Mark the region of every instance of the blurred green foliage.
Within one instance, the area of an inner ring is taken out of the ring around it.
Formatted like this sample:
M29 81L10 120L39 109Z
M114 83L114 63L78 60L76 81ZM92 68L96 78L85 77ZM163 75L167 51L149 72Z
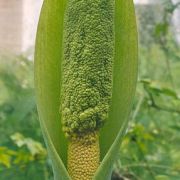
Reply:
M22 56L6 55L1 55L0 60L1 64L0 69L0 134L0 180L6 180L8 179L17 180L33 179L40 180L52 179L52 171L50 167L50 163L47 157L47 153L44 144L41 131L39 126L33 87L33 62Z
M159 5L138 6L136 10L138 15L139 33L140 42L139 47L139 57L140 61L139 70L139 81L138 81L136 97L133 111L131 115L131 121L128 132L125 137L119 154L120 158L116 161L113 179L136 180L180 180L180 119L180 73L180 48L175 36L172 21L172 16L179 6L180 2L175 4L170 0L163 0Z
M129 128L125 137L119 154L119 158L115 164L112 179L117 180L180 180L180 174L180 93L180 48L172 29L172 16L179 6L180 3L173 4L171 0L163 0L159 5L137 6L137 15L138 19L140 43L139 48L139 57L140 61L139 68L139 77L136 96L130 123ZM0 54L0 140L0 180L26 180L30 179L41 180L49 180L53 179L52 171L45 147L37 116L36 104L34 96L33 77L33 62L24 56L4 55Z

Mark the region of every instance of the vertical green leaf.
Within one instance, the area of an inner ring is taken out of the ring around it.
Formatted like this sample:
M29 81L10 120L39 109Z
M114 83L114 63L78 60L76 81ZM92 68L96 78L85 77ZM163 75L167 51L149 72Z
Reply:
M40 123L42 128L49 154L52 161L55 179L61 180L65 180L70 179L67 172L65 167L66 163L67 151L67 142L62 131L61 122L61 117L59 111L60 104L61 74L62 47L63 26L64 16L64 12L66 1L64 0L45 0L42 9L39 22L36 41L35 56L35 82L37 101L39 115L40 119Z

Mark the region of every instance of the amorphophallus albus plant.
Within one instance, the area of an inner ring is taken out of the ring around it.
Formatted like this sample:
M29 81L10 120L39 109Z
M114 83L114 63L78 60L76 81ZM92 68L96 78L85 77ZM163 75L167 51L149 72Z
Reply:
M114 160L117 156L122 139L128 124L128 116L130 111L135 90L137 75L137 35L133 0L44 0L38 27L36 42L35 59L35 81L38 109L41 127L43 132L49 154L52 161L54 176L55 180L106 180L110 179Z

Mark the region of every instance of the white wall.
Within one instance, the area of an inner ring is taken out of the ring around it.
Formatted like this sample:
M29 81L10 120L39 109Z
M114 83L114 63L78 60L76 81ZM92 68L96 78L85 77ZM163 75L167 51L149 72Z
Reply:
M23 0L23 29L22 40L23 38L22 45L22 51L26 51L29 48L33 47L35 43L35 38L36 30L38 22L39 15L43 0Z
M176 35L177 40L179 43L180 45L180 8L179 8L175 10L173 19L173 23L175 28L174 27L174 32ZM180 2L180 0L173 0L174 3Z
M22 4L23 0L0 0L0 52L8 51L13 52L18 52L21 50L22 46Z
M141 3L142 4L148 4L149 2L149 0L134 0L134 3L137 4Z

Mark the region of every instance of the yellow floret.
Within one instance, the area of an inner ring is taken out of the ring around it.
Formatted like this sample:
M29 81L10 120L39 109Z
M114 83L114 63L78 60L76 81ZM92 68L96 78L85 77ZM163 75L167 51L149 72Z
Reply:
M98 137L96 134L91 134L93 135L88 135L88 137L78 138L76 140L72 140L69 144L68 149L68 170L70 175L73 180L92 180L93 176L99 165L99 157L100 157ZM87 140L91 137L91 141Z

